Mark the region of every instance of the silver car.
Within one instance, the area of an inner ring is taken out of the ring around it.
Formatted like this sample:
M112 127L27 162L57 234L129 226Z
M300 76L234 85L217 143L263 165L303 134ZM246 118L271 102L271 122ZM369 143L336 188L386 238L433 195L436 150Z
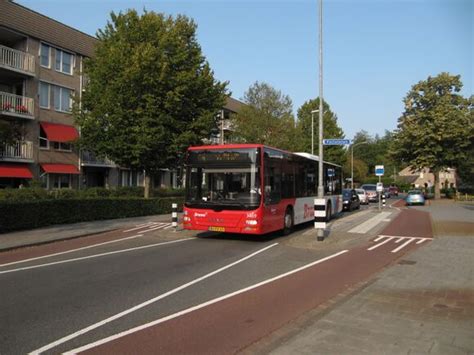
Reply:
M369 200L366 191L364 189L358 188L360 189L355 189L356 192L359 197L360 203L363 204L368 204L369 202Z

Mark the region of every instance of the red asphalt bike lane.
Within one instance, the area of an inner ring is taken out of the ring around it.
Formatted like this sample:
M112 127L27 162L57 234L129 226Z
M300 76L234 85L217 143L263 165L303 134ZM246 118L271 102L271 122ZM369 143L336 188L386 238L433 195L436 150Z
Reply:
M411 243L396 253L392 251L401 244L394 239L372 250L368 250L375 242L352 249L345 253L316 265L250 290L171 319L164 322L115 339L82 352L88 354L169 354L208 354L212 353L227 354L235 353L258 341L293 320L351 287L369 279L373 275L385 267L391 264L408 252L429 241L425 241L421 244ZM410 209L403 209L396 219L385 228L380 235L397 236L405 236L421 238L432 238L430 214Z

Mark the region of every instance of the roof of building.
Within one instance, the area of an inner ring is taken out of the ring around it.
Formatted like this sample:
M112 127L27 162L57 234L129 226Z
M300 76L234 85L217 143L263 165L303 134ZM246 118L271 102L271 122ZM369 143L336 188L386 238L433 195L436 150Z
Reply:
M88 57L93 56L95 43L98 42L96 38L39 13L14 2L10 0L0 0L0 26L6 27L31 37L36 38L57 46Z
M224 108L232 112L237 113L239 112L241 108L245 105L244 103L229 96L228 96L225 103Z

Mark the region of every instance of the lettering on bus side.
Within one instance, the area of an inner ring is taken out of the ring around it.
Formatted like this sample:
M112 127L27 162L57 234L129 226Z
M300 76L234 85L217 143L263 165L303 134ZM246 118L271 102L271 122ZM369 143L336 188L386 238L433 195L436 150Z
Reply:
M194 217L207 217L207 213L199 213L195 212L194 215Z

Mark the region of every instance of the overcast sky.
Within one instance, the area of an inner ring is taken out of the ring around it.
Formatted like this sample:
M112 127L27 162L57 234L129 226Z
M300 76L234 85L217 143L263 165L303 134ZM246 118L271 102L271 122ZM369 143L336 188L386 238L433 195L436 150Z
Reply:
M413 84L444 71L461 76L464 85L463 94L469 97L473 92L473 46L474 0L324 0L323 18L324 56L324 97L339 118L339 123L347 138L353 138L354 134L363 129L372 135L396 128L398 118L403 110L402 100ZM222 81L229 81L229 88L233 97L240 99L251 84L257 81L267 82L291 97L295 114L304 102L319 95L318 32L318 0L249 0L231 1L223 0L203 1L199 0L147 1L78 0L66 3L58 0L18 0L17 2L54 19L92 35L105 26L111 11L117 12L131 8L152 10L169 14L184 14L194 19L198 25L198 40L217 78Z

